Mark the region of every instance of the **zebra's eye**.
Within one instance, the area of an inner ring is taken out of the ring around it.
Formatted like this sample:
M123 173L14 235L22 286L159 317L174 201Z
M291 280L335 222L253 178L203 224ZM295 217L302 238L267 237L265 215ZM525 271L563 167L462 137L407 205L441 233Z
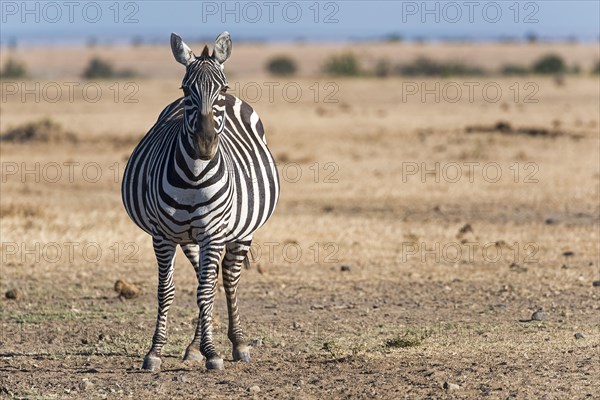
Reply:
M229 88L230 87L226 85L222 87L221 92L223 94L225 94Z

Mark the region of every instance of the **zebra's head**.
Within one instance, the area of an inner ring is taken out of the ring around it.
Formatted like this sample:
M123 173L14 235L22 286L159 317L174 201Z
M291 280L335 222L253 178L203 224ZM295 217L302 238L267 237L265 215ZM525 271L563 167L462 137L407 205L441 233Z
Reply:
M217 150L218 140L218 134L223 131L225 124L225 93L228 87L226 78L223 70L224 64L231 54L232 43L228 32L224 32L216 38L213 54L209 54L208 46L206 46L199 57L195 56L191 49L187 46L177 34L171 33L171 46L175 59L186 67L186 72L182 82L182 87L185 99L184 103L185 113L184 122L185 130L194 137L198 147L199 158L206 160L212 159Z

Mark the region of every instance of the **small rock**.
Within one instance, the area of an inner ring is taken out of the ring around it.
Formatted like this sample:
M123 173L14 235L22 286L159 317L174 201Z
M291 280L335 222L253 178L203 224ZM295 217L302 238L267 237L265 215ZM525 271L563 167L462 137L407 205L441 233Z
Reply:
M584 333L578 332L576 333L574 334L576 335L574 335L576 339L585 339L586 337Z
M592 287L600 287L600 280L596 280L598 281L593 281L592 285L594 286Z
M350 272L351 270L351 266L347 265L342 265L340 268L341 271L344 272Z
M131 283L119 279L115 282L114 289L119 295L120 298L130 299L134 298L138 296L140 291L138 287Z
M572 251L565 251L564 253L563 251L563 256L567 257L571 257L574 256L574 252Z
M526 267L521 266L518 264L514 262L509 266L509 267L512 271L520 273L523 273L528 271L528 268Z
M458 234L459 237L464 235L467 233L473 233L473 229L471 225L468 223L467 223L460 228Z
M258 385L254 385L250 387L249 386L248 390L251 394L255 394L260 392L260 387Z
M450 383L446 381L446 382L443 383L443 388L448 391L456 390L460 389L460 386L456 384L452 383Z
M547 218L545 221L545 222L547 225L551 225L556 224L556 220L552 218Z
M5 297L8 299L19 301L23 299L24 297L24 292L17 288L9 290L5 293Z
M531 319L533 321L543 321L548 319L547 315L543 308L540 308L532 314Z
M262 338L257 338L250 341L249 345L253 347L261 347L263 345L263 341Z
M259 263L257 263L257 271L261 274L265 274L266 271L264 267Z
M173 376L172 381L178 382L182 382L185 383L189 382L187 376L183 375L179 375L174 377Z
M84 379L83 379L79 386L80 388L80 390L85 391L93 389L94 385L92 382L91 382L86 378Z

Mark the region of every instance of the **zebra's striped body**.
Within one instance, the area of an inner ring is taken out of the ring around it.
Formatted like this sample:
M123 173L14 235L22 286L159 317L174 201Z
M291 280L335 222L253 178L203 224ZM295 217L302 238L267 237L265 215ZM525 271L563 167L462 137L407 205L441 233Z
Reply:
M133 221L152 236L159 269L158 302L158 316L152 347L145 358L143 368L151 370L159 369L162 348L166 341L166 323L168 310L174 298L173 270L176 246L180 245L196 271L198 280L197 300L200 312L195 337L186 352L185 360L198 361L205 355L208 369L221 369L223 363L212 342L212 313L217 277L223 251L222 270L229 315L229 337L233 344L234 360L250 361L248 350L239 321L236 292L242 265L252 241L252 235L273 213L279 194L279 183L275 163L267 147L262 123L254 110L246 103L226 93L227 83L222 66L232 50L229 35L225 32L217 38L213 55L209 57L207 46L200 57L196 57L177 35L173 34L171 44L176 59L187 67L182 87L185 95L165 108L154 125L132 153L124 174L122 193L125 208Z
M196 244L198 237L217 234L221 230L224 242L245 239L265 223L274 211L279 192L279 185L275 162L267 147L262 124L256 112L246 103L232 95L225 95L225 119L224 130L219 136L219 146L216 154L209 162L194 158L193 145L182 131L183 109L183 98L176 100L162 112L156 124L141 141L132 154L124 175L123 200L127 211L134 222L141 228L152 235L158 230L163 236L180 244Z

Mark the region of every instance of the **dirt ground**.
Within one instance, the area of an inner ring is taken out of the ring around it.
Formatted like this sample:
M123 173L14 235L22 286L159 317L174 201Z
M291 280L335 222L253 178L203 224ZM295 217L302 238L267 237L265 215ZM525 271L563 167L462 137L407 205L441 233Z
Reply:
M164 105L179 95L179 77L135 80L137 104L123 101L124 84L117 102L108 82L99 82L104 94L98 102L86 101L78 91L72 103L66 97L55 103L12 96L1 104L1 131L48 116L76 137L51 132L47 143L37 136L20 143L2 143L0 320L0 398L296 398L300 399L359 398L598 398L597 378L600 374L600 288L592 285L600 279L600 104L598 76L496 78L492 77L446 79L305 78L294 80L303 93L295 103L277 87L271 102L264 85L270 78L239 74L238 91L258 83L263 94L251 103L261 115L282 179L281 199L273 217L256 235L251 269L244 270L239 293L242 322L252 346L250 364L233 363L227 335L225 295L219 290L216 301L216 342L225 360L225 370L207 372L203 365L184 365L180 358L192 336L196 315L194 272L182 253L178 254L175 277L177 295L169 316L169 337L160 374L140 371L155 325L157 273L150 239L129 220L121 204L120 186L124 165L137 140L152 124ZM121 278L141 288L139 297L122 301L112 287ZM481 90L485 86L499 88L502 94L495 103ZM18 300L4 298L5 291L20 289ZM437 92L421 98L422 85ZM456 103L450 90L464 89ZM465 88L476 83L472 100ZM419 93L407 95L415 84Z

